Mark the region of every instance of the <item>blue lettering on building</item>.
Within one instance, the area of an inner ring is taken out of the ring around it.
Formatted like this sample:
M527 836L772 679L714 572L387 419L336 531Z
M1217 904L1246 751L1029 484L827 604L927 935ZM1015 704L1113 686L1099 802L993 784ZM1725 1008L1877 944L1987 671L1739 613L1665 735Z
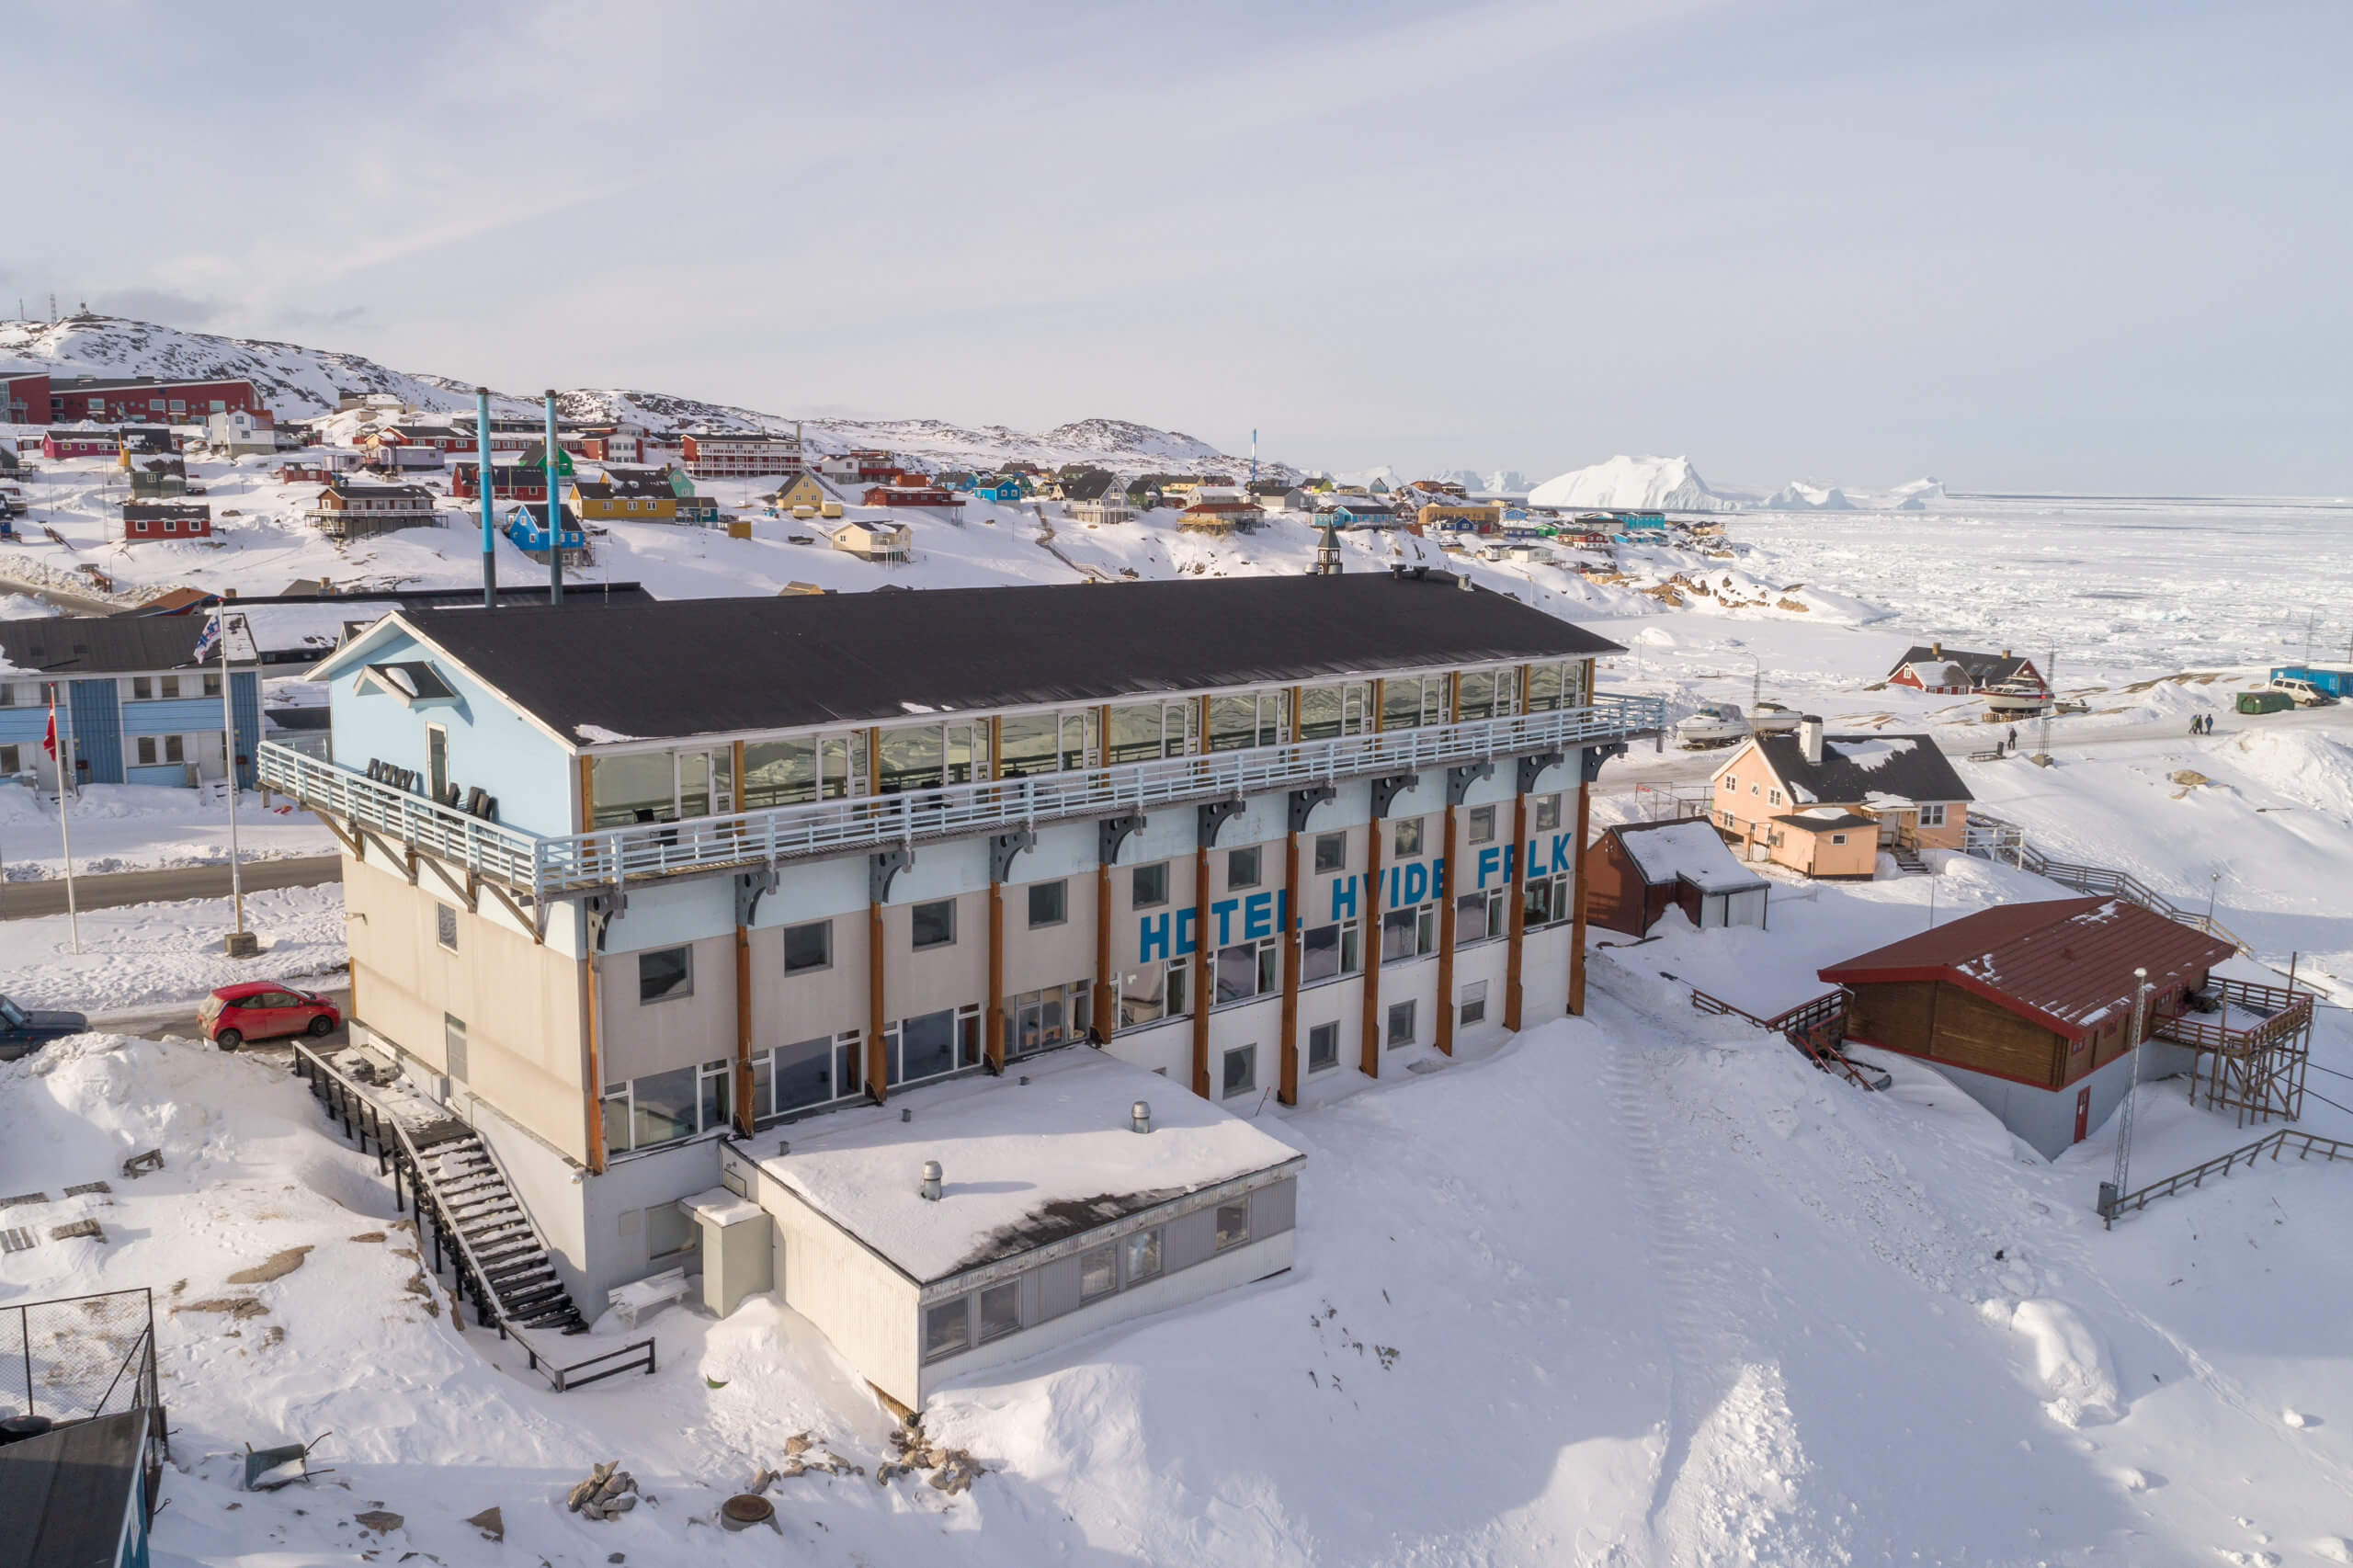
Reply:
M1233 897L1215 902L1211 907L1217 919L1217 943L1221 948L1232 943L1231 919L1233 913L1240 905L1241 901Z
M1255 940L1274 934L1274 895L1270 891L1251 894L1244 903L1244 940Z
M1140 963L1148 963L1170 957L1169 933L1170 918L1166 913L1140 917L1138 947Z
M1178 911L1176 917L1175 956L1188 956L1195 951L1197 945L1197 910L1188 907Z
M1332 904L1331 918L1335 921L1354 917L1358 912L1358 890L1360 878L1353 874L1334 879L1332 885Z
M1402 877L1403 904L1416 905L1426 901L1430 893L1430 881L1429 867L1418 861L1401 868Z
M1492 876L1501 869L1505 861L1505 852L1499 848L1492 846L1479 851L1477 889L1483 891L1487 886Z

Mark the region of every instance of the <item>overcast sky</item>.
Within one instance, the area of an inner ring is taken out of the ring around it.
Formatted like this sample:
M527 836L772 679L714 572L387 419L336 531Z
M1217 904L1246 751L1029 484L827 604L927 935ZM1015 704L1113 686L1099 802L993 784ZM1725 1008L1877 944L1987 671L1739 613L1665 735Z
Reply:
M89 4L17 8L7 22L13 199L0 217L0 313L48 295L202 330L291 339L526 392L551 384L665 390L784 413L933 417L1036 428L1094 415L1132 418L1313 467L1517 468L1535 479L1620 451L1685 453L1714 482L1774 485L1794 476L1871 487L1934 472L1957 488L2345 493L2353 384L2347 300L2353 9L2341 4L1812 4L1291 5L409 5L353 10Z

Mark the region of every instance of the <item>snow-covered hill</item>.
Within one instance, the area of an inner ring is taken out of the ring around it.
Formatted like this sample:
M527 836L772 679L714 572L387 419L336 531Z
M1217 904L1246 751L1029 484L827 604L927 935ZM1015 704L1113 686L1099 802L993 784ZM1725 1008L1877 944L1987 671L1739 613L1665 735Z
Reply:
M472 409L474 384L445 376L398 371L360 355L188 331L149 323L84 312L53 323L0 322L0 368L48 370L51 375L241 377L251 380L280 418L308 418L332 413L346 395L381 393L427 411ZM936 420L873 421L804 419L654 391L603 388L559 392L559 406L567 417L631 419L656 427L790 430L799 424L811 449L826 453L860 447L891 449L946 468L990 468L1019 460L1049 466L1090 461L1123 473L1219 472L1240 475L1248 464L1194 437L1120 419L1090 417L1034 434L999 426L968 427ZM541 406L533 398L494 392L495 412L526 415ZM1295 470L1262 461L1262 474L1294 478Z
M1529 494L1530 504L1543 506L1662 509L1685 512L1733 510L1740 501L1712 490L1699 474L1688 457L1620 456L1562 474L1537 485Z

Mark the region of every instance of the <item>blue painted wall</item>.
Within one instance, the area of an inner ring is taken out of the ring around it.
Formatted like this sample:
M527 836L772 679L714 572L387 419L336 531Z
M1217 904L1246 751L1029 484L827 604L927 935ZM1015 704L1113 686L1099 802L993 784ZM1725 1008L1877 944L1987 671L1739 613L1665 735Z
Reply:
M71 731L76 764L75 777L84 783L118 783L124 782L116 680L112 677L69 682Z
M448 731L449 778L462 790L480 788L499 799L498 822L528 832L556 836L575 831L572 755L456 665L403 634L370 647L366 663L431 662L459 696L456 704L413 710L380 690L358 691L359 663L347 665L330 683L333 758L341 767L363 772L372 758L423 774L426 767L426 725L441 724Z

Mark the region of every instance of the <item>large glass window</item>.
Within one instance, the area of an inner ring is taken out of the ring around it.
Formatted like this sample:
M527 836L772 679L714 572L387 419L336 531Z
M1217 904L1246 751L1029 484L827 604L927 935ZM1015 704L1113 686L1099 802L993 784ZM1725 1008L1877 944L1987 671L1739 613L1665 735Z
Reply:
M896 1081L915 1081L950 1072L956 1067L957 1012L951 1008L903 1020L897 1025Z
M999 771L1002 778L1013 778L1056 770L1059 744L1059 718L1053 714L1023 714L1005 717L999 721Z
M1216 1004L1222 1005L1272 992L1279 987L1279 938L1268 938L1229 946L1217 951L1214 963Z
M1111 709L1108 762L1117 765L1188 755L1194 705L1184 700L1115 707Z
M832 1037L822 1037L762 1051L754 1058L754 1113L756 1117L786 1114L824 1104L836 1096L832 1085L835 1042Z
M1093 1249L1080 1256L1080 1297L1082 1301L1094 1300L1115 1291L1118 1287L1118 1249L1115 1243Z
M1309 687L1302 692L1297 737L1303 741L1321 740L1364 733L1370 702L1370 683L1349 683L1342 685Z
M944 782L944 745L941 729L936 726L885 731L881 735L881 793L886 794L937 788Z
M1187 960L1147 962L1123 978L1119 989L1119 1028L1126 1028L1187 1014Z
M720 1060L607 1085L602 1096L606 1141L608 1153L642 1149L682 1139L725 1124L730 1115L732 1063Z
M821 742L816 736L775 742L746 744L745 757L744 801L747 811L812 801L817 799Z
M1309 983L1361 971L1360 925L1354 919L1309 928L1302 934L1301 983Z
M598 827L676 820L672 756L666 752L594 757L591 769L592 823Z
M1382 729L1398 730L1444 722L1447 717L1448 677L1443 675L1425 676L1386 677L1382 688Z
M1021 1326L1018 1314L1018 1287L1017 1282L1008 1281L983 1290L979 1295L979 1339L984 1343L1016 1331Z
M1382 962L1389 963L1427 955L1435 949L1435 905L1427 904L1392 910L1383 913L1381 929Z
M970 1296L961 1296L953 1300L937 1303L925 1309L924 1356L928 1359L959 1353L971 1346Z
M1210 699L1209 748L1213 751L1242 749L1282 744L1286 726L1288 692L1280 689L1267 692L1216 697Z
M1156 1227L1123 1238L1123 1273L1127 1283L1131 1286L1156 1277L1162 1272L1162 1232Z
M1006 998L1006 1051L1009 1056L1026 1055L1085 1036L1091 1023L1092 982L1081 981L1063 985L1051 986Z

